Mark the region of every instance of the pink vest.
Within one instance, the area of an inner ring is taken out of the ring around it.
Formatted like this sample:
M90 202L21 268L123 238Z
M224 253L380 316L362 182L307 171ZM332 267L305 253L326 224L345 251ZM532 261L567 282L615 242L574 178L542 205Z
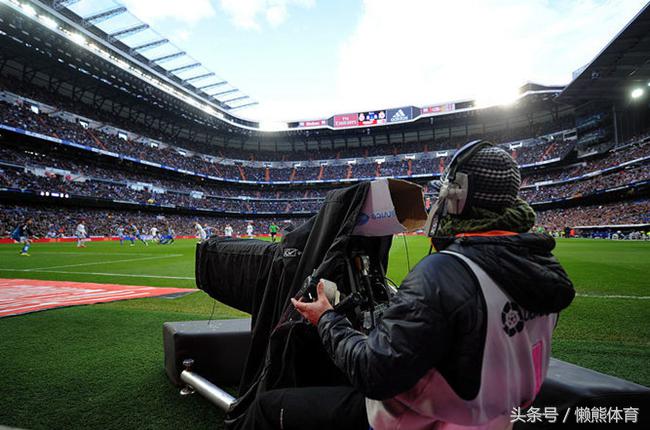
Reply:
M443 251L459 258L465 262L477 277L485 300L487 313L487 325L481 372L481 381L478 395L469 401L460 398L436 369L432 369L419 380L411 389L390 399L382 401L366 399L367 413L371 427L376 430L473 429L503 429L511 427L510 416L513 408L531 403L537 394L547 371L551 347L551 337L558 314L538 315L526 311L513 301L476 263L459 253Z

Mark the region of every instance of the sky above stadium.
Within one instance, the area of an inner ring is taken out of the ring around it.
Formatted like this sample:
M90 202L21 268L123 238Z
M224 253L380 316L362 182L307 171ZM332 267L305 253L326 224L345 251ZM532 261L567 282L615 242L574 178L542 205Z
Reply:
M486 103L503 101L512 97L520 85L528 81L546 84L568 84L573 71L591 61L597 54L645 4L645 0L486 0L482 1L374 0L121 0L130 11L205 65L258 101L260 105L238 111L241 116L264 121L326 118L334 114L412 105L423 105L470 98Z

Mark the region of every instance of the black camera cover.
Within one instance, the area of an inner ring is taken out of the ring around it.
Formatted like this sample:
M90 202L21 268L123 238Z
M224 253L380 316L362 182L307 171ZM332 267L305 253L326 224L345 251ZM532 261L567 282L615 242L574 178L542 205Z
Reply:
M280 244L271 244L253 240L240 241L217 239L211 239L197 247L196 277L198 286L220 301L252 314L252 341L239 389L240 396L225 421L230 428L235 428L238 420L258 394L272 389L307 386L349 385L349 381L336 367L322 347L316 328L295 314L289 299L298 294L308 276L328 279L338 283L340 289L345 289L344 280L351 250L364 249L372 260L386 267L392 237L361 237L351 235L369 189L370 182L363 182L353 186L329 192L318 214L284 236ZM221 250L225 254L221 257L217 256Z

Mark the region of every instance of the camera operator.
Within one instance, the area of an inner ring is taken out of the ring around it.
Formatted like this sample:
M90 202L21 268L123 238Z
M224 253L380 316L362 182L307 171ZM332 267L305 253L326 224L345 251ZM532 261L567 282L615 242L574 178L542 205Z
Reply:
M572 283L551 252L556 244L550 235L528 233L535 221L534 209L517 197L521 179L517 165L507 152L486 142L476 141L458 150L443 176L439 198L431 216L439 218L431 241L438 252L424 258L407 276L377 325L367 335L355 330L347 318L333 309L325 296L322 283L318 285L318 299L314 302L292 301L297 310L318 329L323 345L337 366L348 376L352 387L313 387L272 390L259 395L247 412L243 428L366 429L419 429L442 428L449 424L458 428L509 428L512 408L530 404L534 399L546 374L551 347L551 337L559 312L570 304L574 296Z

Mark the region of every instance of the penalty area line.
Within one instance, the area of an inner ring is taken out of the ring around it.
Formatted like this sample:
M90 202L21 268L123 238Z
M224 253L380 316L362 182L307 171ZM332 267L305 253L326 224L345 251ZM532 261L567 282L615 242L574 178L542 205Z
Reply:
M159 275L135 274L114 273L96 272L82 272L72 271L50 270L42 270L40 269L36 270L32 269L31 272L46 273L72 274L79 275L107 276L118 277L146 278L168 279L187 280L194 280L194 277L171 276ZM2 271L25 272L21 269L0 269L0 273Z
M138 258L123 259L119 260L99 261L82 263L74 264L43 267L24 269L21 270L28 272L36 271L40 270L53 269L73 267L78 267L95 265L99 265L131 262L162 259L169 258L183 257L183 254L169 254L157 256Z

